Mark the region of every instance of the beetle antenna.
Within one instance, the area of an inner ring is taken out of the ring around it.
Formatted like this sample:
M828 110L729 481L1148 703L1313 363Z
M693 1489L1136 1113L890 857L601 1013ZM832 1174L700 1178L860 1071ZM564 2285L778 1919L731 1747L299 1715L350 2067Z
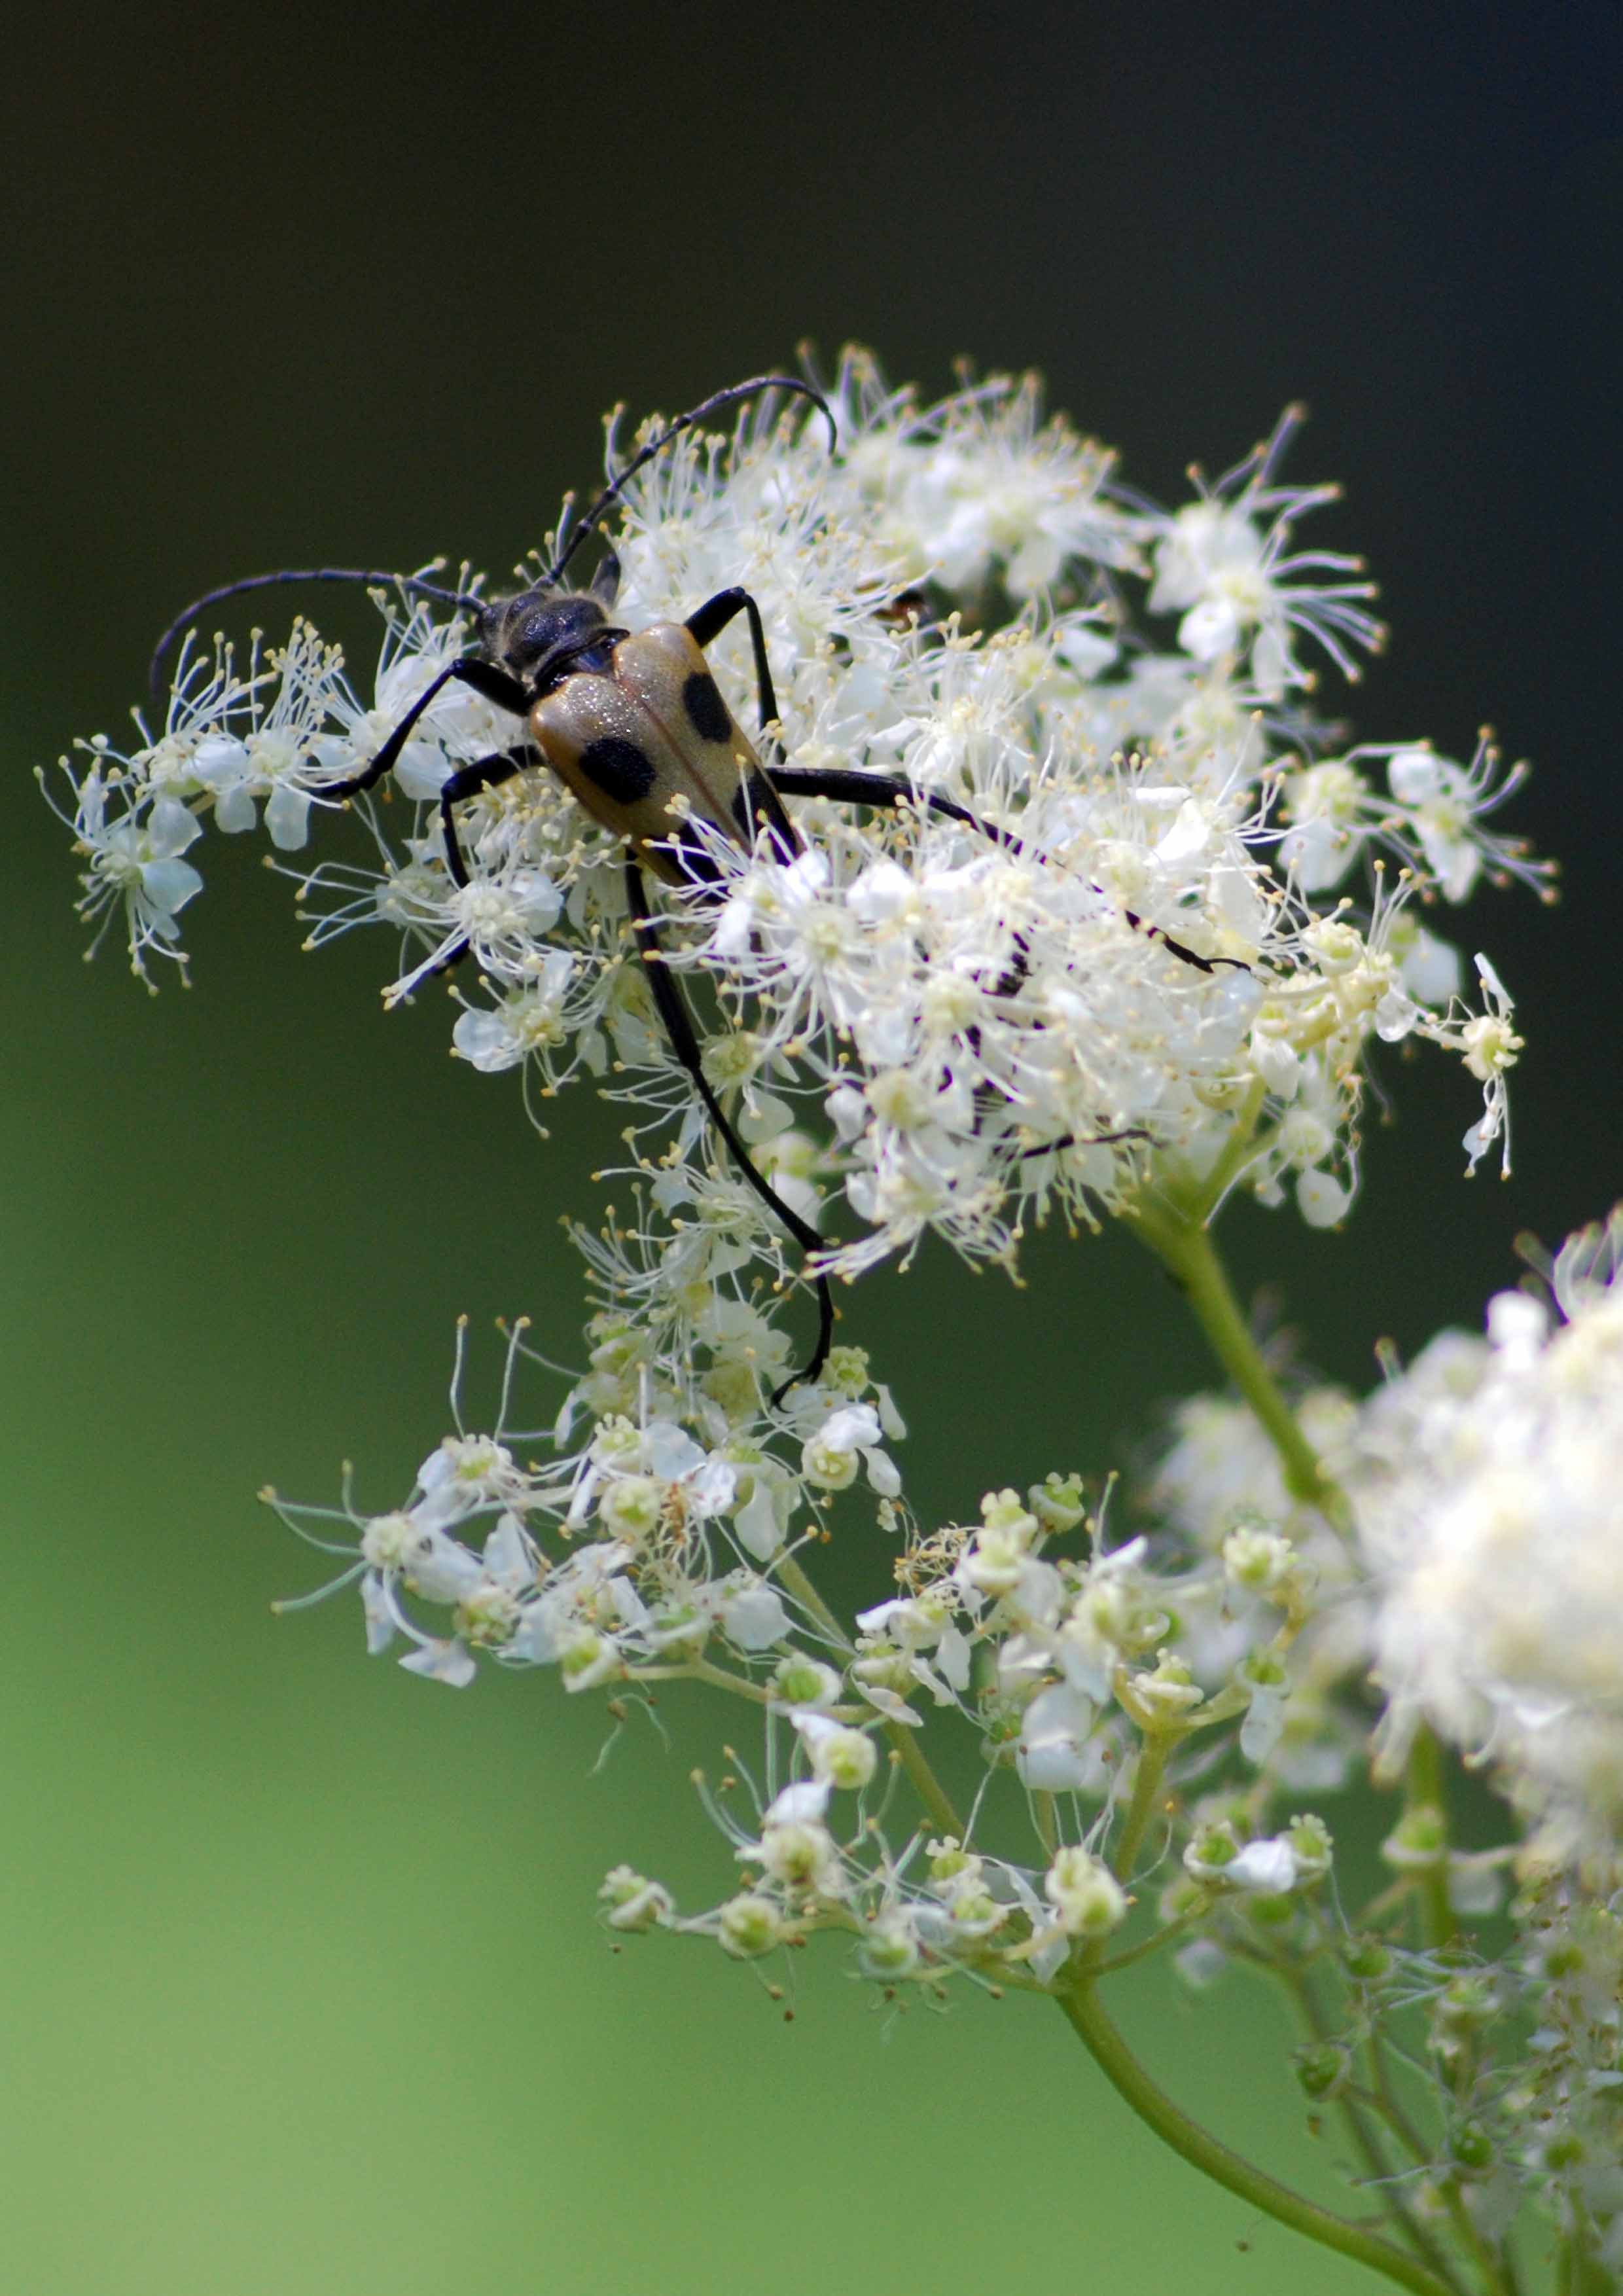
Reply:
M810 383L794 377L773 374L754 378L720 391L674 421L642 447L577 522L565 546L560 524L559 555L545 578L547 586L555 586L574 553L619 497L628 480L683 432L697 426L728 406L771 390L782 390L810 400L828 423L831 454L838 449L838 431L834 415L824 396Z
M157 643L149 665L149 693L155 713L162 709L162 670L166 659L178 639L205 610L234 596L259 588L293 583L338 582L390 587L463 609L481 610L488 602L478 596L445 588L417 577L383 571L324 568L312 570L286 570L242 578L214 589L192 602L168 627Z

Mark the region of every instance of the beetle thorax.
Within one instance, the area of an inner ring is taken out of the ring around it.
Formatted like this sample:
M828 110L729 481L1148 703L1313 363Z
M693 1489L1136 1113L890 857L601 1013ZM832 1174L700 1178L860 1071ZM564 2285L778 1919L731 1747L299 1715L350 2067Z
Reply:
M607 613L600 599L589 594L537 587L512 597L492 601L480 619L480 643L487 656L535 689L545 689L554 678L578 668L605 666L614 639L622 633L610 629ZM600 665L594 658L601 648L604 661Z

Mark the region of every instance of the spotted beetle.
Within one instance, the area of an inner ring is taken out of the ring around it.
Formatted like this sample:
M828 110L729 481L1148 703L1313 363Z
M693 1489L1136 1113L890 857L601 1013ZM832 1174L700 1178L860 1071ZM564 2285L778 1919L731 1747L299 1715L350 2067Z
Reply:
M945 797L868 770L791 767L773 739L770 767L735 720L706 662L704 651L742 612L748 620L761 728L779 722L759 605L742 586L720 590L680 622L661 621L635 632L611 620L621 569L609 547L583 590L565 586L566 567L636 473L678 436L730 406L774 390L809 399L838 443L834 415L820 392L797 378L766 374L728 388L677 418L643 445L579 519L541 578L515 596L491 599L444 588L418 577L336 568L289 570L243 578L205 594L174 619L155 647L148 677L155 708L161 710L161 668L171 648L207 607L253 589L288 583L335 582L389 586L475 614L475 647L447 664L413 702L361 773L323 793L345 800L373 788L394 768L420 719L446 685L458 682L527 724L526 739L451 771L437 799L447 870L459 888L471 882L455 819L458 804L525 771L552 770L593 818L627 841L627 897L656 1004L671 1047L745 1180L808 1257L822 1250L825 1239L780 1197L754 1163L703 1070L699 1037L681 990L664 960L646 875L704 892L722 873L695 821L746 854L762 832L785 858L803 849L782 798L793 793L887 808L913 807L954 820L1018 854L1021 840ZM834 1314L826 1275L814 1268L820 1331L809 1362L774 1392L775 1406L792 1385L817 1378L832 1349ZM1238 960L1203 957L1131 911L1123 919L1203 972ZM468 950L464 940L441 960L450 966Z

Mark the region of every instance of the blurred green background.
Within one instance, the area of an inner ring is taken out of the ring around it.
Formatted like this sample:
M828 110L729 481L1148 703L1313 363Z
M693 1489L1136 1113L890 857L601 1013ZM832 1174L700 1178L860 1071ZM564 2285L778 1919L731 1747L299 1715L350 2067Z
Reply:
M1354 2281L1160 2156L1040 2009L975 2001L889 2022L831 1954L803 1956L794 2023L720 1956L655 1939L614 1956L591 1920L596 1879L625 1856L709 1902L726 1869L683 1783L718 1726L673 1701L671 1751L638 1731L594 1779L602 1710L519 1677L453 1694L364 1660L353 1602L275 1622L268 1603L312 1583L310 1562L251 1499L265 1480L319 1500L353 1456L369 1503L392 1504L441 1428L454 1316L527 1309L568 1356L578 1304L556 1216L590 1209L591 1109L563 1105L550 1148L529 1135L512 1086L450 1063L439 1002L380 1019L380 944L300 957L287 890L223 840L186 923L198 985L150 1002L112 953L84 967L68 854L27 776L77 734L121 726L154 635L182 600L233 574L289 562L416 563L438 549L501 570L540 537L563 486L593 476L606 406L676 408L815 340L873 341L897 373L942 384L954 354L1045 369L1053 396L1164 497L1192 455L1221 469L1299 396L1315 414L1291 474L1348 484L1313 539L1368 552L1396 636L1356 701L1359 730L1467 753L1483 716L1541 768L1516 817L1567 865L1564 906L1489 896L1475 927L1523 1004L1514 1184L1460 1178L1468 1089L1438 1061L1394 1074L1396 1126L1371 1130L1365 1198L1343 1238L1242 1211L1230 1235L1242 1287L1276 1280L1319 1365L1362 1382L1379 1332L1411 1347L1510 1277L1516 1228L1557 1236L1619 1193L1616 1017L1619 21L1611 8L1415 4L1397 9L1027 7L1017 14L747 11L34 12L7 54L4 684L15 933L4 985L8 1645L1 1669L1 2288L58 2296L709 2289L792 2277L866 2296L934 2282L1340 2289ZM1037 1251L1023 1292L938 1260L865 1286L851 1320L909 1412L908 1485L926 1513L963 1513L988 1483L1121 1458L1207 1367L1170 1300L1119 1241ZM1234 2141L1324 2186L1287 2080L1257 2078L1255 1997L1170 2005L1151 1985L1126 2006L1149 2058Z

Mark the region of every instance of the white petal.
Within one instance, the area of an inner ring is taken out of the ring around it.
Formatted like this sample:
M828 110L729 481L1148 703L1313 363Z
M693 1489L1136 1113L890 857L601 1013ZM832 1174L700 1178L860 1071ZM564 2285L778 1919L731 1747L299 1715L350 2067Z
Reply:
M155 803L147 824L147 848L156 860L167 860L184 851L202 832L201 823L181 800L166 795Z
M783 1545L783 1533L778 1521L772 1489L764 1477L758 1477L750 1497L733 1516L733 1528L740 1545L758 1562L769 1561Z
M266 828L273 844L280 850L290 851L301 849L307 842L310 792L291 783L280 783L272 791L266 807Z
M254 796L247 783L238 782L222 791L216 802L213 818L217 830L228 834L251 832L258 825L258 810Z
M882 1450L867 1447L863 1453L870 1486L883 1497L894 1497L900 1493L902 1487L901 1476L895 1464Z
M788 1785L776 1796L765 1813L763 1825L819 1822L824 1818L831 1798L832 1786L826 1781L807 1780Z
M483 1073L494 1073L517 1064L523 1058L523 1046L503 1013L464 1008L452 1029L453 1043L457 1054Z
M725 1635L741 1649L748 1651L765 1650L788 1637L791 1623L782 1599L772 1587L759 1581L729 1595L721 1604L721 1623Z
M404 1669L460 1689L474 1680L478 1667L471 1654L461 1640L454 1639L443 1642L431 1642L399 1661Z
M421 740L407 742L397 763L393 778L402 795L417 802L436 798L452 769L450 763L438 744Z
M1260 1840L1248 1843L1222 1871L1224 1880L1238 1888L1275 1894L1288 1892L1297 1882L1298 1866L1294 1852L1283 1840Z
M161 917L171 919L201 888L203 881L198 871L190 865L176 858L149 862L141 872L143 893Z
M1197 660L1209 661L1234 648L1239 634L1239 621L1232 605L1225 599L1207 598L1193 608L1184 618L1179 626L1178 637L1180 645Z
M1333 1227L1344 1216L1351 1201L1350 1192L1330 1173L1316 1168L1300 1174L1296 1184L1297 1203L1307 1226L1316 1228Z

